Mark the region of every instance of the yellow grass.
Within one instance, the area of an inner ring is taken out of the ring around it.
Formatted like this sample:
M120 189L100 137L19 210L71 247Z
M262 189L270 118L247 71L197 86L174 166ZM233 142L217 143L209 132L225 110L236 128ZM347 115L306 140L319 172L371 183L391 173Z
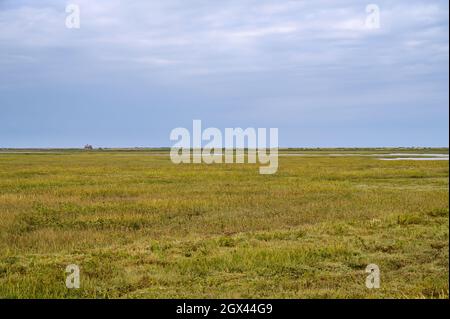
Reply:
M38 153L0 153L0 298L68 298L91 297L150 298L185 297L194 298L263 297L286 298L448 298L449 258L448 161L383 161L367 156L332 157L318 150L313 157L281 156L277 175L258 175L258 165L240 164L216 165L196 164L173 165L168 156L148 151L67 151ZM65 266L76 263L81 269L81 289L65 288ZM365 287L366 265L376 263L381 269L381 289L371 289Z

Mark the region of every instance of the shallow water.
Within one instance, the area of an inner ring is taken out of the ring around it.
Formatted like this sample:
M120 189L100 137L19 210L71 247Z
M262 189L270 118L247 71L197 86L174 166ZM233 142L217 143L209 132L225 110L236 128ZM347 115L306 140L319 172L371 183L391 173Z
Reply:
M414 157L408 158L379 158L379 160L390 161L408 160L417 161L447 161L450 159L447 157L434 157L428 158L424 157L418 158L412 158Z
M387 156L416 156L433 157L449 157L449 154L439 154L415 153L390 153L392 154L387 154Z

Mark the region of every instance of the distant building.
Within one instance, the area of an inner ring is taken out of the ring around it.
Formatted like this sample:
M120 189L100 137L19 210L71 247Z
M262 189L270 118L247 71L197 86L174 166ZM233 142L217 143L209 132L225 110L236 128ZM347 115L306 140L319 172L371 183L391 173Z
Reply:
M88 144L87 143L84 147L85 150L93 150L93 146Z

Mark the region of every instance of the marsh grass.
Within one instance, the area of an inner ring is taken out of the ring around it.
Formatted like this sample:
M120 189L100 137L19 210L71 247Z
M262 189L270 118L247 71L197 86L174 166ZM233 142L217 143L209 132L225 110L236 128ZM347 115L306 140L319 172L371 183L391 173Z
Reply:
M448 298L449 258L448 162L381 161L371 157L280 157L279 173L269 176L258 175L258 165L173 165L167 156L157 156L148 151L75 151L11 153L0 153L0 296L6 298L150 298L183 297L196 298L263 297L288 298ZM371 291L365 287L365 267L372 262L380 266L381 272L381 289ZM65 266L77 263L81 269L81 289L69 291L65 286Z

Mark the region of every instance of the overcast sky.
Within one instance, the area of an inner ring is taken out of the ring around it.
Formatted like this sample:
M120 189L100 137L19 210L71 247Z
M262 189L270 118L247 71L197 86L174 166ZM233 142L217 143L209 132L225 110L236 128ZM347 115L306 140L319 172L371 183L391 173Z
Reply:
M380 29L366 25L366 5L372 1L351 0L286 1L282 0L166 0L162 1L78 0L71 1L43 0L0 0L0 147L80 147L87 143L98 147L129 146L170 146L169 133L175 127L192 127L192 119L200 119L205 127L278 127L280 146L448 146L449 114L449 9L447 0L373 1L380 8ZM79 4L80 11L80 29L66 29L67 3Z

